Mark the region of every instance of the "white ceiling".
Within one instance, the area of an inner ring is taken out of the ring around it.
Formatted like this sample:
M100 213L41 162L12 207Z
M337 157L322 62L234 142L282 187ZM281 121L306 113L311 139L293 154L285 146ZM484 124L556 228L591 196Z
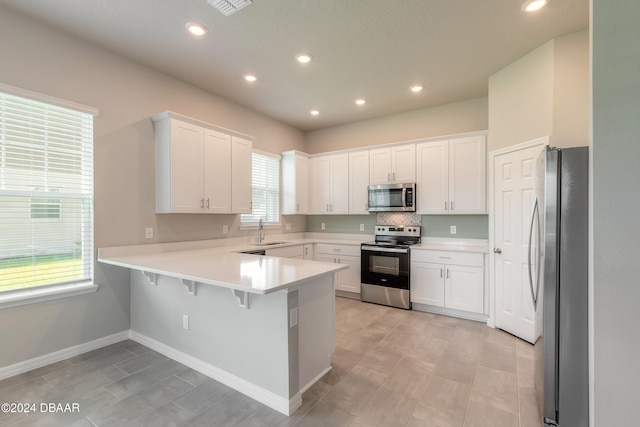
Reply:
M0 0L2 4L154 68L304 131L487 95L488 77L520 57L555 37L589 28L589 0L551 0L547 7L533 14L522 13L520 0L259 0L227 18L203 0ZM184 30L186 21L196 21L208 26L209 34L200 40L190 37ZM314 62L304 65L295 62L294 55L302 51L313 53ZM410 93L409 85L423 83L426 89L420 94ZM249 85L242 77L246 73L256 73L258 81ZM368 103L359 108L353 102L356 97L365 97ZM310 109L319 109L320 115L311 117Z

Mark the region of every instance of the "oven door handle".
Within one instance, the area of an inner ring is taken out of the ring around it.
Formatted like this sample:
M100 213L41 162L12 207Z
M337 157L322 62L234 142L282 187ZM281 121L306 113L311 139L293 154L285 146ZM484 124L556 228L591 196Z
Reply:
M361 246L361 250L364 250L378 252L400 253L409 253L409 249L397 248L389 248L373 246L363 246L365 245Z

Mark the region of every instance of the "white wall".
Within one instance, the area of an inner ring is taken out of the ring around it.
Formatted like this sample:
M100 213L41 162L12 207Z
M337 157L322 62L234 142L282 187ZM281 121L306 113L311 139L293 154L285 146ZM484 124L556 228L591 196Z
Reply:
M154 176L154 135L150 116L161 111L170 110L256 137L256 148L276 152L292 149L304 149L304 134L297 130L102 49L35 22L0 6L0 82L98 108L100 113L95 122L95 245L100 247L223 237L222 224L230 225L230 235L239 235L237 215L155 215ZM106 336L129 328L129 298L128 275L125 270L96 264L96 277L102 288L94 294L9 309L0 311L0 367ZM304 231L304 217L290 217L294 224L292 232ZM149 226L155 228L155 239L144 240L144 228Z
M405 112L374 119L361 121L329 128L307 132L306 137L306 149L308 153L315 153L370 146L473 131L486 130L488 126L487 117L487 97L473 99L444 105Z
M493 75L489 79L489 127L488 150L492 151L545 136L550 136L552 145L560 147L581 146L589 144L589 38L587 30L551 40Z
M640 6L637 0L618 0L614 5L608 0L592 0L593 151L592 224L592 319L593 325L591 362L593 366L592 397L593 425L598 427L637 425L640 418L640 365L638 358L640 351L640 335L638 331L640 323L640 267L638 245L640 238L638 215L640 208L640 27Z
M554 39L553 76L553 127L552 134L554 143L561 147L583 146L589 144L590 136L590 87L589 74L590 62L589 31L582 31Z
M552 105L553 99L553 59L554 41L552 40L489 77L489 125L488 152L552 134L553 129Z

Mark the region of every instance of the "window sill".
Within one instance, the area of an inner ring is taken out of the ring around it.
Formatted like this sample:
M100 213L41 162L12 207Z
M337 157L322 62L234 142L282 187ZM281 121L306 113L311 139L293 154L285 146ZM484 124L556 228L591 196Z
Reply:
M13 291L4 293L0 293L0 309L1 309L42 302L84 294L96 292L100 286L90 281L55 286Z

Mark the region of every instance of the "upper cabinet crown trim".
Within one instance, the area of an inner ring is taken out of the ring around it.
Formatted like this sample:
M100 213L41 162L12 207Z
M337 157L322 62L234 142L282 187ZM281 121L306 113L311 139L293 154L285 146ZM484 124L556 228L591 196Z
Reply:
M176 119L195 125L206 128L211 129L225 133L234 136L243 138L248 139L253 142L255 141L255 137L236 131L229 129L210 123L177 113L170 111L166 111L153 115L151 118L153 122L157 122L165 120L170 118L172 119Z

